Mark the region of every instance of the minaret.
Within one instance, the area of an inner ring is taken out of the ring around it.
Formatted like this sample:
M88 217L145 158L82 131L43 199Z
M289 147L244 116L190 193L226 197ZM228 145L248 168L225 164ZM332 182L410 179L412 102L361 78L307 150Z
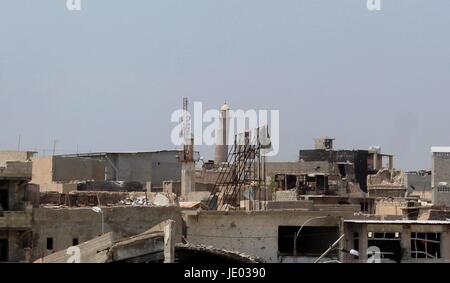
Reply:
M181 171L181 194L185 199L189 194L189 193L195 190L195 171L194 148L194 140L191 131L191 122L190 118L188 114L188 98L184 96L183 101L183 136L184 140L183 149L182 155L180 160L182 164Z
M228 145L227 143L228 139L229 115L229 106L226 102L220 109L219 118L219 122L216 129L216 135L215 158L215 164L219 164L223 163L227 161L228 151Z

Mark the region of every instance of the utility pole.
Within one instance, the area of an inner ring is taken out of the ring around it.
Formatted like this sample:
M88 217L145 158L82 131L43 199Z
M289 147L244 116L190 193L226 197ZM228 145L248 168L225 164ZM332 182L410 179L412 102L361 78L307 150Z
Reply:
M18 151L20 151L21 145L21 134L19 134L18 141Z
M56 145L57 141L58 140L54 139L53 148L53 157L55 155L56 151Z

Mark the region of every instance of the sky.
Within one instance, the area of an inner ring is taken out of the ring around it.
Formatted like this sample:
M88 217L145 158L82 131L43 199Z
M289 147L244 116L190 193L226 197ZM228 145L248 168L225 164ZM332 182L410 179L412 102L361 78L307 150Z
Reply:
M335 147L342 149L366 149L372 145L379 145L384 152L396 155L396 167L406 170L430 169L430 146L450 145L448 106L450 102L450 0L381 0L382 11L369 11L364 0L81 0L82 11L67 11L65 0L0 0L0 149L17 149L20 135L20 148L50 153L56 139L56 153L174 149L170 135L175 124L170 121L172 112L181 107L183 95L203 103L204 109L216 109L226 100L232 109L261 109L280 110L280 152L272 161L297 161L299 149L313 148L313 138L325 136L336 138ZM199 150L205 159L213 157L213 147L199 146Z

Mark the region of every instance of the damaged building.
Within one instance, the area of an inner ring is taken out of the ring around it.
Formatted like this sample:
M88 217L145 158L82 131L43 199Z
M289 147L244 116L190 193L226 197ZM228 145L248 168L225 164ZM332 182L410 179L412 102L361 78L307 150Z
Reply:
M137 152L104 152L77 154L61 155L61 157L81 157L100 161L104 163L106 168L103 176L103 180L110 181L137 182L145 186L150 185L153 191L162 191L163 181L171 180L176 181L181 180L181 169L180 156L183 151L177 150L163 150L159 151Z
M29 237L32 226L32 215L33 203L38 200L38 191L36 187L29 186L28 183L31 179L31 163L28 161L6 161L0 168L0 262L16 262L25 259L25 251L23 248L29 241Z

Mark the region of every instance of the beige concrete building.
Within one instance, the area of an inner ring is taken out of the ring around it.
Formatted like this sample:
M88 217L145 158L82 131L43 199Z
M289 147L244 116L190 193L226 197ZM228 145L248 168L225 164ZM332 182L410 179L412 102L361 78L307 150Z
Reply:
M34 184L39 185L41 192L52 191L66 193L77 189L77 182L86 181L101 181L105 180L105 161L78 157L69 157L49 156L47 157L34 157L32 160L32 178L31 182Z
M5 167L8 161L23 162L31 161L31 158L37 155L37 152L29 151L0 151L0 167Z
M209 245L222 249L238 251L259 257L268 262L294 262L294 235L304 223L302 232L297 240L296 257L297 262L311 262L328 248L340 236L340 224L343 217L350 217L360 209L359 205L313 205L306 209L278 209L259 211L207 211L193 212L185 216L187 228L187 239L190 243ZM338 258L338 254L332 253L329 258Z
M344 253L344 262L361 262L380 263L384 262L411 263L430 263L434 262L445 263L450 263L450 222L437 220L368 220L361 219L357 220L344 220L343 231L346 236L343 245L343 249L347 250L354 249L359 251L360 256L356 258Z

